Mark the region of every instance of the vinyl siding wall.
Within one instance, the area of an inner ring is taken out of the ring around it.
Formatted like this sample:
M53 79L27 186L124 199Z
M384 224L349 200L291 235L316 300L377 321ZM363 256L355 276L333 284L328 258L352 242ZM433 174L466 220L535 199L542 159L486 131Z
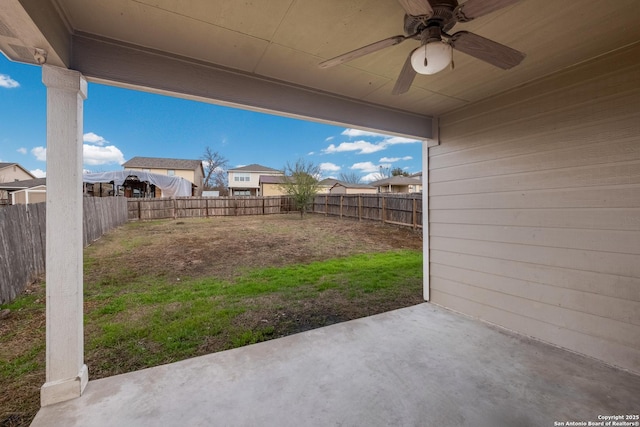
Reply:
M640 45L636 45L535 82L482 103L475 104L440 118L440 145L429 149L430 281L431 301L461 312L640 373L640 58Z

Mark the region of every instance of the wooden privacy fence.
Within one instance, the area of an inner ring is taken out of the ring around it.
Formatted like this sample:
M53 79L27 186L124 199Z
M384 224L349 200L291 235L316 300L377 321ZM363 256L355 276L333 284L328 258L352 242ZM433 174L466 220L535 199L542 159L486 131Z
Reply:
M156 219L225 216L258 215L276 214L290 212L295 210L291 198L286 196L269 196L265 197L194 197L147 199L128 199L128 220L149 220Z
M411 227L415 229L422 228L422 193L400 194L391 194L379 193L377 194L367 194L317 195L313 204L313 212L321 214L365 220L373 220L385 223Z
M14 205L0 208L0 303L5 303L14 299L26 286L29 282L39 275L45 272L46 244L46 207L45 203L24 205ZM92 242L111 229L127 222L127 205L126 199L121 197L99 198L92 198L86 197L84 201L83 241L85 246Z

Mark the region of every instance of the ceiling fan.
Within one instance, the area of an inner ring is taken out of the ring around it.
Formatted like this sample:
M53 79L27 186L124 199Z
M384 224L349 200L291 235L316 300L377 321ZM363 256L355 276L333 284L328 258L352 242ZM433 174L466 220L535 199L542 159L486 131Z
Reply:
M391 93L395 95L405 93L410 87L417 73L426 74L434 74L444 69L452 63L452 49L458 50L502 69L509 69L519 64L524 58L526 54L468 31L461 31L451 34L446 33L459 22L468 22L497 10L518 2L520 0L469 0L459 5L457 0L398 0L406 13L404 19L404 31L406 35L397 35L365 46L319 63L320 68L329 68L388 47L396 45L408 39L420 40L420 46L410 53Z

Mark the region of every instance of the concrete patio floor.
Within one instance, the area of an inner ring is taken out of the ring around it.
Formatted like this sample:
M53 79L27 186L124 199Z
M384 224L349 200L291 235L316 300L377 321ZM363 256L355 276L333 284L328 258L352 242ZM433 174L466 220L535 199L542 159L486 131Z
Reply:
M594 360L517 335L426 303L415 306L302 333L254 345L90 382L81 398L41 409L31 426L397 426L555 426L554 422L579 421L600 421L597 417L640 413L640 377L608 366Z

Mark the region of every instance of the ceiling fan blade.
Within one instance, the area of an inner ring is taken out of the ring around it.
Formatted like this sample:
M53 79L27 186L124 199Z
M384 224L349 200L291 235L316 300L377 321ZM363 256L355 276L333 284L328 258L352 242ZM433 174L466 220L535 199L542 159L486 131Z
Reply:
M360 57L394 45L396 45L411 37L412 36L406 37L407 36L398 35L368 45L354 50L322 62L317 65L321 68L329 68Z
M400 73L392 91L392 95L399 95L404 93L408 91L411 86L414 79L417 73L412 66L411 62L411 58L412 50L409 54Z
M526 55L521 52L491 40L466 31L461 31L451 35L450 42L453 48L498 67L506 70L520 64Z
M469 0L456 8L454 14L458 22L467 22L513 4L514 4L520 0Z
M433 16L433 10L428 0L397 0L401 5L408 15L416 16L420 16L424 15Z

